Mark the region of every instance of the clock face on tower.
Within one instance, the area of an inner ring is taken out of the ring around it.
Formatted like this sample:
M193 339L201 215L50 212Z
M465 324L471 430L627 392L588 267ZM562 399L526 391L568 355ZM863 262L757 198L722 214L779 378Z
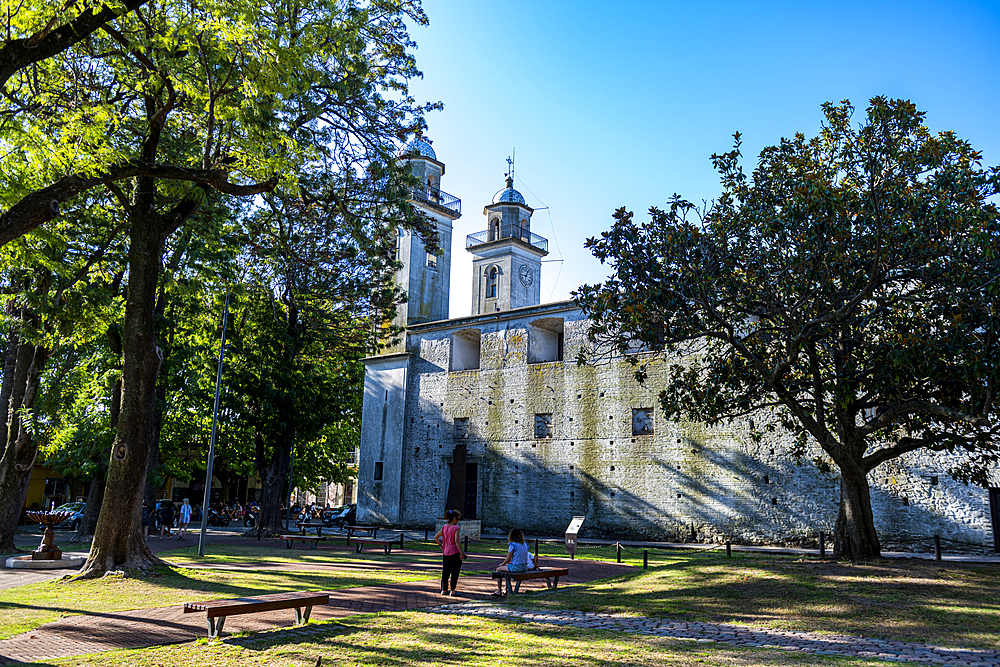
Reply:
M526 265L521 265L519 272L519 278L521 283L526 287L530 286L533 280L533 276L532 271L530 267Z

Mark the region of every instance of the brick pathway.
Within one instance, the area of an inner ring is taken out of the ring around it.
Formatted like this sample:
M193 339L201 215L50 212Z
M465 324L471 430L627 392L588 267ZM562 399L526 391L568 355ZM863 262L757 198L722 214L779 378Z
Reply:
M0 664L22 661L40 661L117 649L128 649L190 641L207 635L207 624L204 614L184 614L180 606L107 613L95 613L69 617L40 626L33 630L0 642ZM310 618L322 620L362 613L425 608L487 598L497 585L486 575L461 576L459 583L460 597L441 597L438 578L392 585L360 587L330 591L330 605L314 608ZM632 570L630 566L592 561L545 558L545 565L570 564L571 575L559 582L579 583L612 576ZM226 634L292 626L294 616L291 609L228 618L226 622ZM545 589L542 581L525 582L521 589L538 590ZM495 566L499 559L494 557L471 558L467 563L488 562ZM408 563L384 563L399 569L409 569ZM318 569L309 565L303 569Z
M488 602L478 601L425 609L431 613L458 614L524 622L548 624L683 639L701 643L719 643L744 647L776 649L816 654L867 658L897 662L909 662L974 667L1000 666L1000 650L952 648L892 640L883 640L851 636L790 631L717 623L674 621L643 617L627 617L569 610L536 612L514 609Z

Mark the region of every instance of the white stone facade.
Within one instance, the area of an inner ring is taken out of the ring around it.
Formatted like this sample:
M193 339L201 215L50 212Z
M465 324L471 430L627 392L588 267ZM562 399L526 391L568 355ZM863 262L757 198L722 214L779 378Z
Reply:
M579 309L568 302L414 326L407 336L406 374L396 377L407 385L399 456L381 450L381 455L400 464L398 491L386 489L385 476L379 493L370 482L370 462L360 471L359 520L379 520L390 516L368 509L399 503L391 523L427 527L444 514L452 450L458 439L464 440L477 475L476 517L488 532L518 527L537 533L560 534L573 515L586 515L584 535L619 538L731 540L754 542L791 542L832 532L840 496L837 473L821 473L810 460L796 461L789 455L791 441L773 436L755 444L746 425L711 429L699 424L665 422L655 400L660 389L655 368L664 362L651 357L650 380L642 387L634 380L632 366L619 359L603 365L578 365L574 359L585 342L588 322ZM947 474L944 459L930 453L912 455L882 466L871 474L872 501L880 534L889 539L942 537L980 544L993 543L988 491L954 482ZM482 351L479 369L450 371L453 332L479 329ZM535 322L551 327L555 319L564 322L563 360L532 362ZM362 443L362 462L378 451ZM370 369L384 364L372 359Z

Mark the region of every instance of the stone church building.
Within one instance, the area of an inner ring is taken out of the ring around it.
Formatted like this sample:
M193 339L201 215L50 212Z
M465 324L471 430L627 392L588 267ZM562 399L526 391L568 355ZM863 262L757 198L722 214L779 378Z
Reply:
M701 424L666 422L656 405L658 360L652 356L648 384L639 386L625 360L579 367L576 354L587 344L588 318L570 301L541 304L539 279L548 240L532 232L532 210L510 180L483 209L485 229L464 240L474 266L470 316L449 318L452 224L461 214L461 201L440 189L445 167L427 141L414 141L404 157L425 186L414 191L414 201L436 222L442 251L429 255L419 238L400 232L398 281L410 297L399 309L397 324L407 327L403 341L366 361L358 485L358 522L413 527L431 527L451 505L481 523L485 532L505 532L514 526L539 534L560 534L574 515L586 515L583 536L783 542L816 537L821 530L831 534L840 498L837 472L823 473L809 460L797 461L788 454L791 444L777 435L756 443L742 426L708 428ZM937 455L917 453L881 466L870 477L877 529L886 540L945 538L1000 547L1000 491L954 483ZM463 464L464 475L452 475L455 464Z

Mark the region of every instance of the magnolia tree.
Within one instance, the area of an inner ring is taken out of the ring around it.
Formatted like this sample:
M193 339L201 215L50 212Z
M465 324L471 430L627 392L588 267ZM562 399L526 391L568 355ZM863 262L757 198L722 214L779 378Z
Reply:
M835 554L857 560L881 556L870 499L869 474L884 462L920 449L950 453L951 473L961 481L985 484L989 468L998 461L998 393L1000 378L1000 222L993 198L1000 184L998 169L983 169L979 152L950 132L932 134L911 102L874 98L859 126L852 125L853 106L824 104L825 121L818 137L800 135L763 150L751 178L741 170L739 134L734 151L712 157L724 187L718 200L701 209L675 195L666 210L651 208L648 222L636 223L631 212L619 208L613 229L587 242L594 255L614 269L606 283L582 286L575 297L593 321L591 354L628 352L640 344L667 356L669 371L659 400L667 417L715 424L741 419L757 424L757 438L769 430L786 430L795 436L797 456L816 444L826 454L816 461L839 469L841 494L835 529ZM773 419L748 421L763 411L774 412ZM642 366L636 366L639 381L646 379Z

